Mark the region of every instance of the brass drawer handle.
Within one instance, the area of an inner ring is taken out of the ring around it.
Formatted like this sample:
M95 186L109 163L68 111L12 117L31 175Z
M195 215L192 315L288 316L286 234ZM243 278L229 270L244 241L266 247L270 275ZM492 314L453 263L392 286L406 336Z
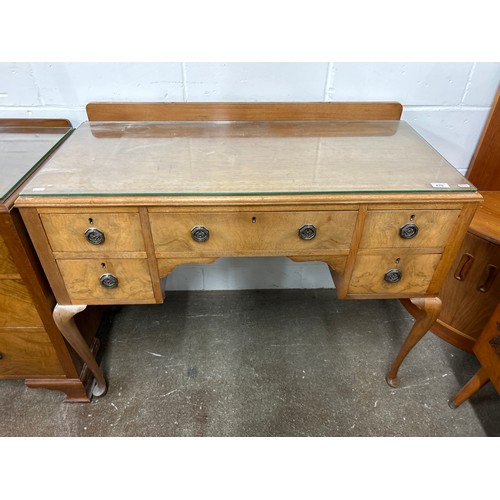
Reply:
M100 245L104 243L105 241L105 236L103 232L96 228L88 228L85 232L85 236L88 242L94 245Z
M99 279L101 285L102 287L110 289L119 287L118 286L118 278L111 274L107 273L102 275L101 275Z
M317 231L315 226L311 224L305 224L299 228L298 233L299 237L304 240L309 240L313 239L316 235Z
M403 225L400 229L400 237L404 239L411 239L417 236L419 229L417 225L412 223L410 223Z
M384 276L384 280L389 283L395 283L399 282L402 278L402 274L401 270L397 269L392 269L387 272L386 272Z
M192 240L202 243L208 240L210 235L209 231L206 227L202 226L196 226L191 229Z

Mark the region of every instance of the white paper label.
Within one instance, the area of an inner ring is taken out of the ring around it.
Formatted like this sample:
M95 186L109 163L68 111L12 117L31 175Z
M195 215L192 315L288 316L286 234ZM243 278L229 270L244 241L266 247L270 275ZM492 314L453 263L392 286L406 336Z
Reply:
M434 188L450 188L449 184L447 183L431 183L431 186Z
M458 187L463 188L467 188L471 187L470 184L458 184Z

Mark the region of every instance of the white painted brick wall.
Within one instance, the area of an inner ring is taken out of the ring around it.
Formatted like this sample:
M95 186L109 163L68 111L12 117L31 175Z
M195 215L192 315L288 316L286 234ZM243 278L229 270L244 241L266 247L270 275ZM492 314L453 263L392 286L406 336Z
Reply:
M86 119L85 108L86 102L99 100L122 101L377 101L389 100L402 102L404 108L403 117L450 162L461 172L465 173L475 149L500 81L500 63L375 63L0 63L0 117L60 117L70 119L75 127ZM333 286L326 265L319 263L293 263L284 258L220 259L211 265L188 265L177 268L169 277L167 287L172 289L316 288Z

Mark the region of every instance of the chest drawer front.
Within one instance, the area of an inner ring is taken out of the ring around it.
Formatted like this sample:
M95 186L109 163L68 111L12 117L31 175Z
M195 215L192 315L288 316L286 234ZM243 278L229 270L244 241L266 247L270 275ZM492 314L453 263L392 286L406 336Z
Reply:
M15 327L42 326L43 324L36 310L32 300L25 285L19 280L7 280L0 280L0 327Z
M178 214L150 213L150 220L156 255L160 257L173 256L181 256L187 253L199 255L271 255L348 254L357 215L357 211L308 211L306 212L266 212ZM195 241L191 232L195 228L205 228L208 232L208 237L204 242ZM302 228L302 237L298 234Z
M426 292L435 270L441 258L440 254L410 254L399 255L393 251L383 255L363 255L357 257L354 269L349 284L348 293L353 294L403 294L414 293L421 294ZM398 280L397 270L401 279Z
M58 265L72 303L94 304L155 303L147 259L82 259L80 260L59 260Z
M8 250L2 237L0 235L0 280L2 275L17 274L17 269Z
M360 243L360 248L389 248L393 247L406 248L443 248L451 234L460 213L460 210L401 210L379 211L374 210L367 213L362 236Z
M89 213L65 213L61 214L43 213L40 216L53 252L71 252L96 253L114 251L124 252L145 251L144 241L142 235L139 213Z
M0 376L5 377L30 377L46 375L61 375L63 371L60 365L54 348L47 334L43 331L32 331L19 329L18 331L0 332L0 351L2 354L0 361Z

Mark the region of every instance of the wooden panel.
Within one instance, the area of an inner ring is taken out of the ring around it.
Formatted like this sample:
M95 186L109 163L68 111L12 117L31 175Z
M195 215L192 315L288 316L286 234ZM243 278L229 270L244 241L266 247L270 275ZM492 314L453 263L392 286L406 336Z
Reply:
M42 322L36 310L32 300L26 287L20 280L0 280L0 327L35 326L42 326Z
M492 265L500 269L500 246L468 233L458 253L450 272L447 276L440 293L443 302L438 324L443 324L447 326L452 326L456 335L474 341L478 338L494 309L500 296L500 275L497 275L486 292L478 290L488 277L488 265Z
M447 241L460 213L460 210L416 210L409 209L393 211L368 211L362 238L360 244L360 248L384 248L397 247L406 248L426 247L443 248ZM418 228L418 232L414 238L405 239L400 236L400 228L406 224L415 224Z
M87 254L115 251L125 252L130 251L146 251L142 235L139 213L95 213L88 211L87 213L69 214L41 214L40 216L53 252L83 252ZM104 233L105 239L103 244L96 245L89 243L84 234L90 228L96 228Z
M499 88L481 137L472 159L466 176L479 190L488 191L486 190L500 191L500 170L497 165L500 165L500 88Z
M2 237L0 235L0 279L2 275L6 275L17 274L17 269L8 250Z
M379 293L384 294L414 293L421 294L426 292L435 269L442 256L438 254L398 254L396 250L388 250L386 255L370 255L358 256L349 284L348 293L353 294ZM402 273L402 280L396 283L389 283L384 280L385 273L392 269L399 269ZM397 258L401 261L396 262Z
M90 121L188 121L195 120L205 121L228 120L232 121L275 120L399 120L402 112L401 104L394 102L360 102L356 103L344 102L340 103L324 102L289 103L285 102L275 103L215 103L183 103L132 102L126 103L94 102L88 104L86 108L87 114Z
M56 352L47 334L43 331L32 331L19 329L16 331L5 332L0 330L0 351L2 355L0 361L0 377L10 378L11 377L32 377L50 375L59 375L63 373L61 366L58 361Z
M481 204L476 212L469 228L469 232L470 232L500 246L500 191L481 192L484 200L483 204Z
M133 302L138 303L155 303L155 299L152 286L147 259L129 259L85 260L59 260L58 264L71 300L73 304L120 304ZM111 289L102 287L98 278L107 272L118 278L118 287Z
M27 118L23 119L17 118L12 119L2 118L0 121L0 127L58 127L63 128L72 126L70 121L66 119L39 119Z
M179 214L151 213L150 220L156 254L158 257L179 256L190 254L202 256L273 255L306 255L332 253L347 254L349 249L357 213L356 211L344 211L326 212L306 211L293 213L281 212L256 213L248 212L234 214L220 213ZM191 229L196 226L205 226L210 232L209 239L202 243L192 240ZM314 225L318 232L312 240L302 240L298 234L299 228L307 224Z

